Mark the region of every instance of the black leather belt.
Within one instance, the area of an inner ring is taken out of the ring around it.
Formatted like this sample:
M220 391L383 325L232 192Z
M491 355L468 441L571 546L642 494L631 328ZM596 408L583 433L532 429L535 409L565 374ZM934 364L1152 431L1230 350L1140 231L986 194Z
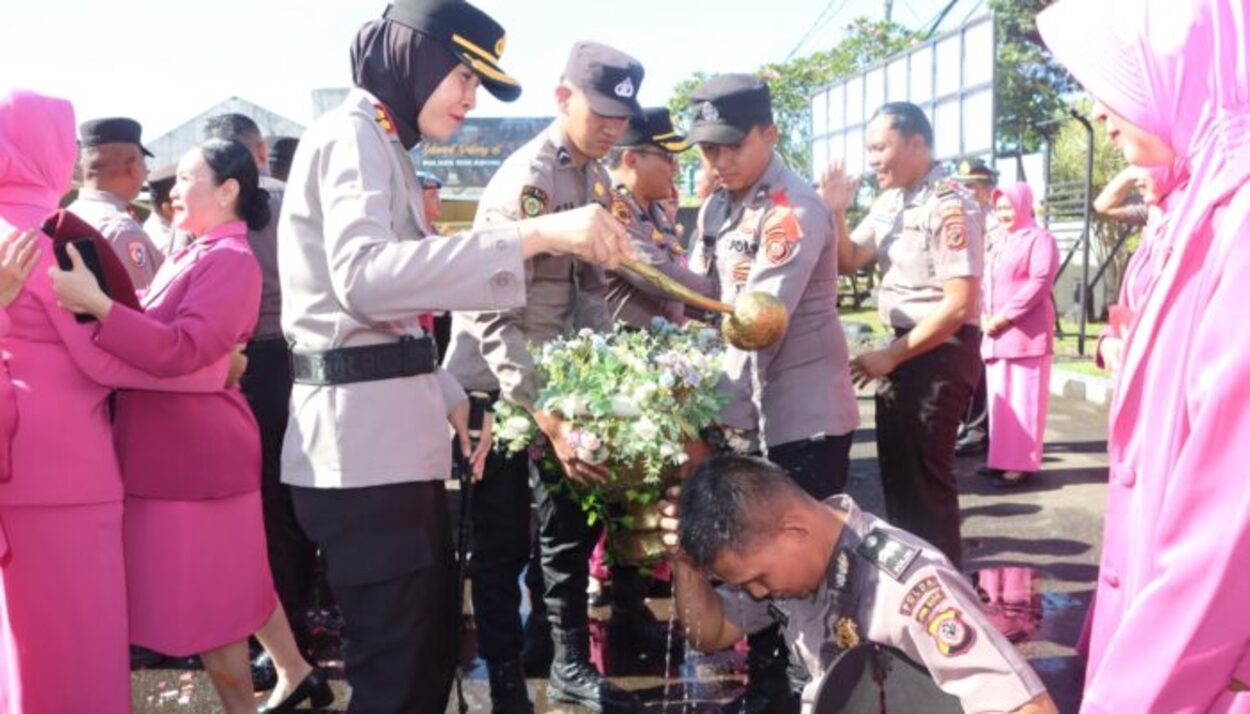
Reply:
M313 353L291 352L292 377L295 383L321 386L385 380L432 373L438 366L437 348L433 338L426 336L421 338L405 337L394 343L342 348Z

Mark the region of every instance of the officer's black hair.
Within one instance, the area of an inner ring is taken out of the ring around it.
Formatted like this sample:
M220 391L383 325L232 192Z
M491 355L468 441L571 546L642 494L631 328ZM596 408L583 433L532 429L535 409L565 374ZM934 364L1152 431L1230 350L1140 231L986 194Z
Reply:
M229 141L237 141L247 146L251 146L264 139L263 135L255 121L245 115L238 113L225 113L210 117L205 123L203 131L205 139L219 139Z
M881 106L873 115L873 119L883 115L891 117L891 127L905 137L921 135L926 147L932 148L934 144L934 134L932 126L927 117L919 106L908 102L891 102Z
M683 485L679 513L679 540L682 549L698 568L710 565L718 555L727 549L740 553L758 537L769 535L776 524L777 506L802 498L803 492L790 478L786 470L761 458L728 455L715 457L703 463Z
M213 175L214 183L219 185L232 178L239 184L240 190L236 205L236 212L252 230L261 230L267 226L271 218L268 192L259 187L259 173L251 151L240 142L210 139L199 147Z

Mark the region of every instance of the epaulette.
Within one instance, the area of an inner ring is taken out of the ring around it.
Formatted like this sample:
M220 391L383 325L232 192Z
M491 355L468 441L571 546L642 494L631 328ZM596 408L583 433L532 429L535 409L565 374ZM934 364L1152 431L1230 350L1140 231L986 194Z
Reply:
M908 544L878 528L874 528L864 538L856 550L859 555L874 563L882 570L898 581L902 581L907 570L920 554L920 548Z

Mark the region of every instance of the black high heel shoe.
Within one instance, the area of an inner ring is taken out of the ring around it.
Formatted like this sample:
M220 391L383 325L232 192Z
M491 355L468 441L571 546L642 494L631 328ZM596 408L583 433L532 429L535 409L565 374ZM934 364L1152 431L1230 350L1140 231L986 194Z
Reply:
M325 708L333 703L335 696L324 671L315 667L283 701L272 707L266 704L261 705L258 710L258 714L272 714L295 711L297 707L305 701L310 701L314 708Z

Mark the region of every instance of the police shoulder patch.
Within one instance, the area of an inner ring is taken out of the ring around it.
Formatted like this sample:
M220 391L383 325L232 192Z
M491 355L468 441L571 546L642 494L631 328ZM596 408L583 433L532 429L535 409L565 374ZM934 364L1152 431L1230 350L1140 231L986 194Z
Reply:
M528 185L523 187L520 198L520 211L522 216L528 218L536 217L546 212L549 206L550 199L547 193L542 189L536 186Z
M858 554L874 563L881 569L895 579L901 581L907 570L920 554L920 549L902 542L895 537L878 528L874 528L864 538L856 550Z
M977 639L977 630L965 622L961 611L953 607L945 610L937 615L928 623L927 630L942 656L951 657L959 656L971 650Z

